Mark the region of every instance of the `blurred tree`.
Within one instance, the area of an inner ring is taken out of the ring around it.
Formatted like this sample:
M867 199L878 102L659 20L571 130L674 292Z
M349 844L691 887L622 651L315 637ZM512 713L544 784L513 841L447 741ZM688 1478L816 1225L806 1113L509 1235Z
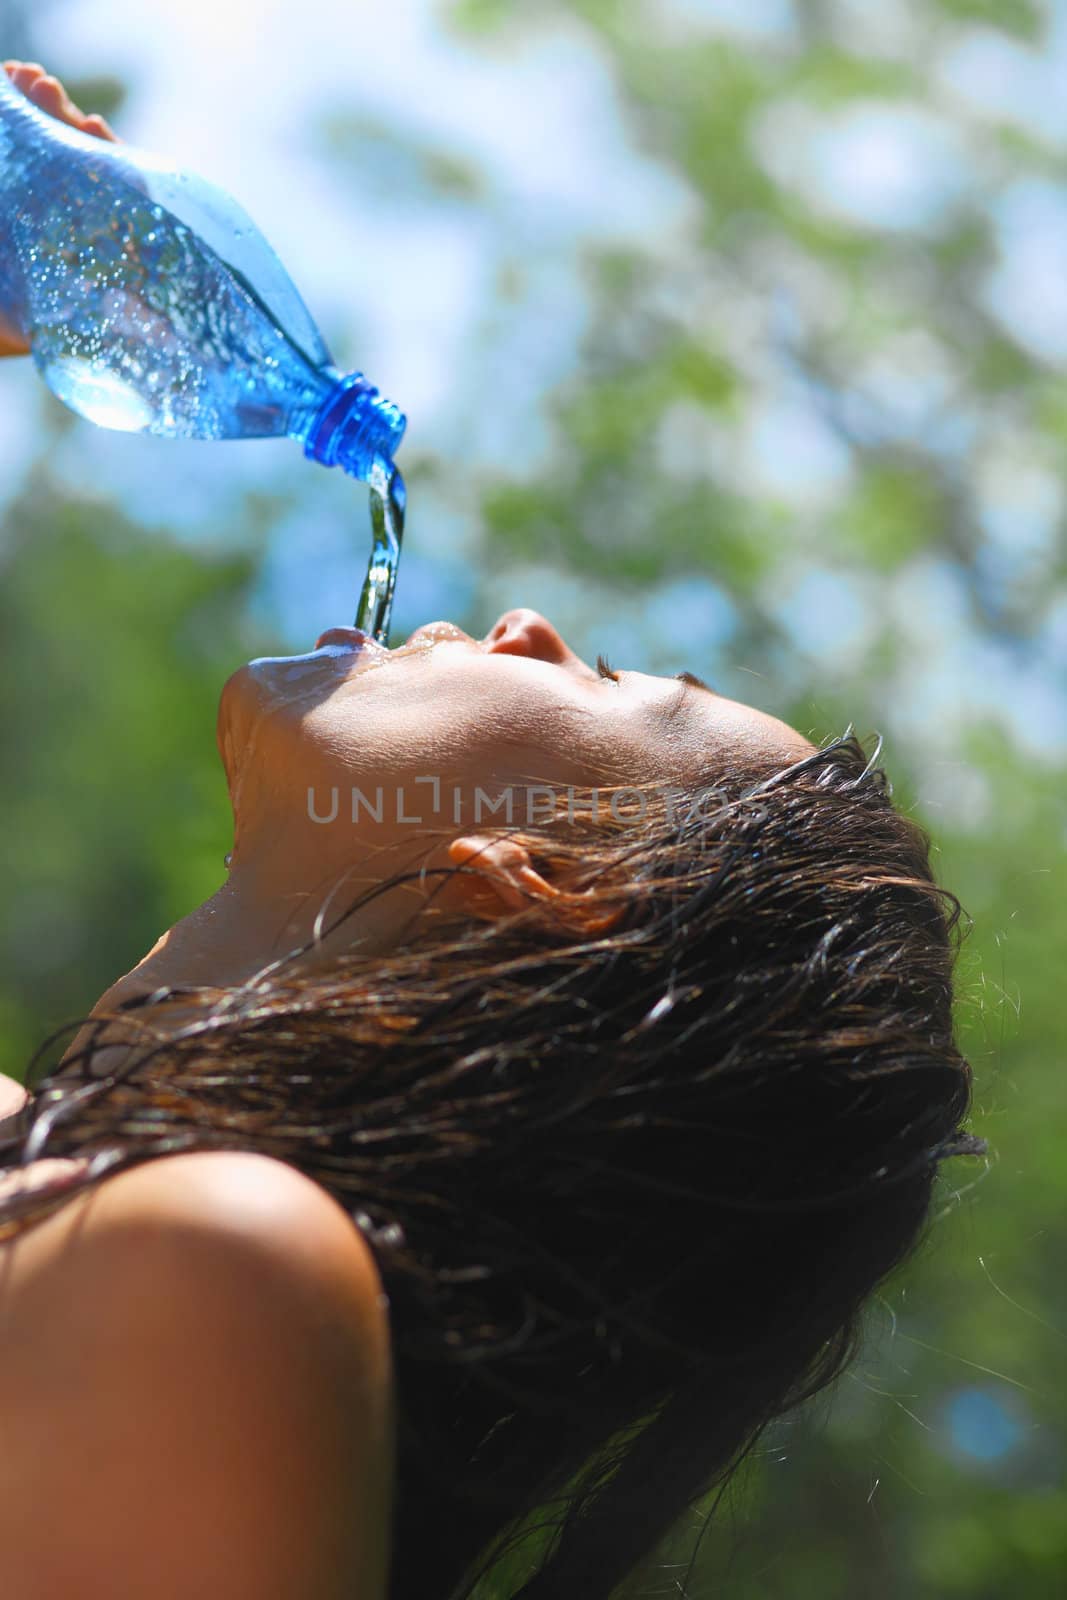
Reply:
M5 904L0 936L0 1020L3 1026L1 1069L19 1075L44 1029L84 1013L100 993L148 949L165 928L213 892L224 876L223 858L232 837L225 783L212 732L220 684L241 663L239 640L251 563L241 555L210 559L129 522L112 506L57 497L40 471L7 513L0 590L0 717L5 747L0 779L0 876Z

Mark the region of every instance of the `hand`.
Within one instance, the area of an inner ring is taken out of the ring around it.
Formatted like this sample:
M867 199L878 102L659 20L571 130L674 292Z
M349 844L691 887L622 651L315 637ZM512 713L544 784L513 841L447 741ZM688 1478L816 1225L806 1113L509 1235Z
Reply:
M29 1098L27 1092L23 1086L6 1074L0 1073L0 1118L5 1118L14 1114L24 1106Z
M26 1167L2 1165L4 1153L0 1150L0 1204L10 1208L8 1216L0 1221L0 1241L12 1235L19 1229L19 1201L23 1202L29 1216L46 1211L48 1199L63 1197L75 1183L87 1173L90 1162L84 1157L53 1157L39 1158ZM4 1074L0 1074L0 1118L11 1116L25 1105L29 1097L23 1086Z
M13 84L43 111L70 126L108 141L117 142L117 137L103 117L98 114L84 114L71 100L60 82L53 76L46 74L40 64L6 60L3 64ZM29 347L23 335L0 314L0 357L27 354Z

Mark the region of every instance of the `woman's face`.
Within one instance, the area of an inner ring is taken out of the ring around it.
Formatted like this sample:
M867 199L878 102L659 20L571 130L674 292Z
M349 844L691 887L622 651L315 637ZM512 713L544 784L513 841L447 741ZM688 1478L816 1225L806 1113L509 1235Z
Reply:
M578 657L544 617L528 608L506 612L480 641L446 621L420 626L399 649L387 650L350 628L330 629L307 656L257 658L233 674L223 688L217 735L235 812L235 861L261 848L328 872L356 848L393 846L433 828L460 832L505 822L518 826L545 816L551 790L604 789L646 785L708 786L736 758L763 755L784 765L812 752L813 744L775 717L692 682L621 669L613 679Z
M543 615L523 608L505 613L480 641L448 623L428 623L392 652L349 628L329 630L308 655L255 659L230 676L223 689L216 732L235 814L231 874L211 898L159 937L153 949L98 1002L95 1013L161 985L238 983L286 951L309 946L330 958L330 935L320 941L321 926L357 892L418 868L424 874L362 904L358 920L339 922L336 948L392 949L426 893L445 907L486 916L516 903L501 877L539 894L547 887L522 857L521 842L498 835L565 814L570 796L595 791L606 811L620 786L627 788L627 817L644 787L708 790L739 760L786 765L813 752L811 743L778 719L697 685L626 669L609 678L574 654ZM496 876L488 904L471 876L443 883L435 868L473 859Z

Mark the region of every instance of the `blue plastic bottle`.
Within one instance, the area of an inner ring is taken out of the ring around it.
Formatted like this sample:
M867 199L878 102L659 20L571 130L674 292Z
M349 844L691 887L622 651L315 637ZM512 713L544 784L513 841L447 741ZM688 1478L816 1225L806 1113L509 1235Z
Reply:
M374 547L355 623L385 643L403 524L405 486L392 461L405 427L405 416L358 372L342 376L281 261L243 209L225 191L130 146L111 144L60 123L35 107L0 71L0 311L28 340L34 361L49 387L71 409L101 426L185 438L220 439L289 436L301 442L308 457L370 484Z

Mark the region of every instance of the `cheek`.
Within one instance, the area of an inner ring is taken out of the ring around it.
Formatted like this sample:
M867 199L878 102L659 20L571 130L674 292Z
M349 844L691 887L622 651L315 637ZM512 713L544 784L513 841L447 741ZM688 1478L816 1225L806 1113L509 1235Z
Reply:
M503 692L469 675L451 682L444 673L433 678L394 686L358 685L309 710L294 731L294 755L330 765L341 774L372 776L381 781L418 772L433 775L488 769L500 762L512 764L517 753L527 756L532 748L553 745L558 728L558 714L516 691Z
M392 677L386 668L303 706L263 704L263 684L247 680L247 668L234 676L232 693L226 693L230 715L219 719L232 752L227 766L239 774L237 798L248 816L303 814L309 787L321 796L355 787L370 795L382 788L390 806L392 791L405 790L405 810L422 811L435 791L450 814L455 789L470 797L477 787L491 789L528 780L558 786L596 784L596 770L610 764L614 744L608 720L562 695L556 686L533 681L502 681L483 672L437 670ZM255 697L254 714L249 715L249 690Z

